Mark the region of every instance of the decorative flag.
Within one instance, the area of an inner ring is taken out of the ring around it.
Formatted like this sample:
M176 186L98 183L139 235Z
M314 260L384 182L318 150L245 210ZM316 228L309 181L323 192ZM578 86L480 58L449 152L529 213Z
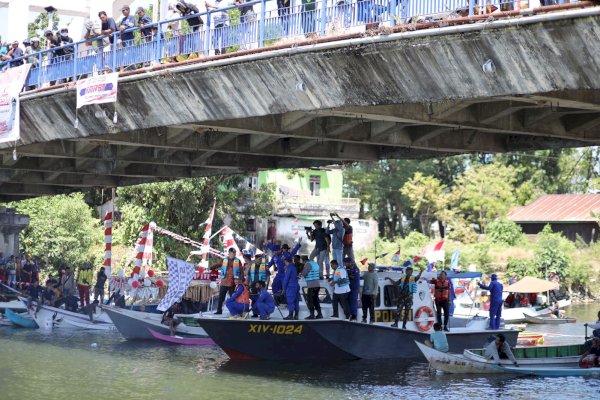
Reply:
M105 244L105 250L104 261L103 265L105 269L105 273L109 278L111 275L111 258L112 236L112 212L108 211L106 214L104 220L104 232L105 236L104 240Z
M195 273L195 266L182 260L170 257L167 257L167 263L169 278L169 286L166 294L159 304L157 308L159 311L163 312L167 310L177 301L181 298L189 286Z
M380 255L378 255L374 258L376 259L379 258L383 258L387 256L388 254L389 253L384 253Z
M409 260L405 262L405 263L401 266L405 268L411 266L413 264L413 260Z
M230 248L234 248L236 251L236 257L242 260L243 255L238 246L234 238L234 233L232 229L227 226L221 231L221 236L223 241L224 249L224 253L227 254Z
M460 249L458 247L453 253L451 257L451 269L456 269L458 266L460 253Z
M368 260L368 258L363 258L365 259L360 260L360 262L362 265L366 265L366 264Z
M443 262L445 257L444 244L444 240L443 240L435 244L431 244L422 249L422 255L430 262L441 261Z
M32 64L24 64L20 66L9 68L7 70L0 72L0 143L11 142L17 142L20 138L20 105L19 94L22 90ZM16 152L12 153L16 162Z
M415 256L412 261L413 265L414 264L422 260L422 257L418 256Z
M398 262L400 261L400 257L401 251L399 248L398 252L397 250L392 257L392 261L394 262Z
M202 253L202 260L199 265L199 271L200 273L200 268L204 269L208 268L208 263L209 243L210 237L212 233L212 225L214 217L215 209L216 205L216 201L215 199L213 206L209 215L205 223L206 224L201 251Z

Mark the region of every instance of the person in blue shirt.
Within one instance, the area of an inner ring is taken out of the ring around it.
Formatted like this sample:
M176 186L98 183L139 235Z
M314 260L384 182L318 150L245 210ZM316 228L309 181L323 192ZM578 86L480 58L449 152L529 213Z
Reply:
M491 281L489 285L485 285L480 282L478 284L481 289L488 290L490 293L490 303L489 316L490 320L489 327L490 329L495 330L500 328L500 324L503 301L502 296L503 289L503 285L499 282L498 282L496 274L491 274Z
M266 289L267 284L263 281L256 282L256 286L259 291L259 295L256 301L254 301L252 305L252 309L255 314L258 314L261 320L268 320L273 312L275 308L275 303L273 298Z
M285 274L282 283L283 289L282 294L284 294L288 305L289 315L283 319L287 320L297 320L299 312L299 301L300 295L299 291L298 274L297 269L292 260L292 257L288 256L284 258L285 270Z
M138 16L138 20L137 24L140 28L141 36L143 41L148 42L152 40L152 35L151 28L152 21L150 17L146 15L143 7L138 7L136 11L136 15Z
M130 15L130 10L129 6L123 6L121 9L123 16L119 24L120 35L121 41L122 46L125 47L133 45L134 35L134 31L130 29L135 26L135 21L134 17Z
M350 321L357 321L358 300L360 285L360 271L355 264L351 258L348 257L343 259L345 268L346 268L350 284L350 295L349 300L351 315Z
M299 250L301 246L301 238L291 251L289 251L289 246L286 244L282 245L284 246L274 245L270 247L274 254L268 264L268 267L274 266L277 273L276 274L272 284L272 293L275 295L280 295L282 290L282 283L285 273L284 258L289 256L290 258L294 256Z
M425 340L425 344L430 347L432 347L439 351L446 353L449 351L449 347L446 335L442 329L442 325L437 322L433 324L434 331L430 335L429 340Z

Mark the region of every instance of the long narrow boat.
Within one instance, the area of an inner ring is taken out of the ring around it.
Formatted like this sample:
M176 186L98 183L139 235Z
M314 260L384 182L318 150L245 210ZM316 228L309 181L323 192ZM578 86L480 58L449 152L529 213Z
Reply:
M157 332L152 329L148 328L148 330L154 338L166 342L183 345L202 345L204 346L209 345L213 345L215 344L213 340L209 338L202 338L186 337L165 335Z
M551 324L553 325L569 323L576 323L576 318L569 317L561 318L554 318L547 316L541 316L525 315L525 318L528 323L537 324Z
M169 328L161 323L162 319L162 314L140 312L109 306L101 306L109 317L118 331L127 339L146 339L155 340L156 338L150 333L149 329L166 336L170 334ZM183 337L208 338L205 330L196 326L191 326L187 324L188 318L183 318L184 322L180 323L177 327L176 331L178 335Z
M525 375L531 375L543 377L559 377L582 376L600 376L600 367L590 368L582 368L577 366L561 367L527 367L523 368L517 367L511 367L497 366L498 371L502 371L506 373Z
M463 354L455 353L444 353L427 346L420 342L416 342L417 346L429 363L431 367L439 371L452 374L488 374L511 373L497 368L498 364L494 361L488 360L483 356L483 349L466 349ZM579 355L582 350L582 346L578 345L569 345L567 346L557 346L530 348L518 348L514 349L514 354L520 366L529 367L552 366L560 367L565 366L576 366L579 359ZM511 360L500 360L500 365L512 365Z
M3 310L10 309L16 312L24 312L27 310L26 308L21 301L17 300L11 300L13 301L4 302L0 302L0 310Z
M65 309L42 305L37 312L29 311L31 315L39 327L46 328L88 329L91 330L114 331L115 328L109 317L103 312L98 312L89 317L89 315L65 310ZM27 304L27 298L18 298L25 304Z
M25 328L31 328L35 329L38 328L38 324L30 317L25 313L24 315L15 313L12 309L9 308L5 310L5 315L7 319L11 321L14 325Z

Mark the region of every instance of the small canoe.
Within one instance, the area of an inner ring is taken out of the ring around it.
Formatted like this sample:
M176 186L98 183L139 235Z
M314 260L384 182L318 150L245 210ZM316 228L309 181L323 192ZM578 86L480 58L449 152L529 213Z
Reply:
M557 325L555 324L576 323L576 318L567 317L563 318L555 318L544 316L539 316L525 315L526 321L533 324L552 324Z
M18 314L10 309L6 309L5 314L6 318L11 321L14 325L25 328L30 328L37 329L38 327L37 323L26 313L22 314Z
M191 337L171 336L162 334L155 331L149 328L147 329L153 337L159 340L171 343L179 344L184 345L213 345L215 344L213 340L209 338L197 337Z
M497 369L506 373L538 376L543 377L558 377L581 376L600 376L600 368L582 368L574 366L572 367L512 367L496 366Z

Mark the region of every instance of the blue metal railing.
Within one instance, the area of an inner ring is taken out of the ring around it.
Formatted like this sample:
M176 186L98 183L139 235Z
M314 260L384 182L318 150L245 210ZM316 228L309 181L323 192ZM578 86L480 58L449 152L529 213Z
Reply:
M371 24L380 24L384 26L441 19L457 16L469 16L487 14L499 11L519 10L523 1L519 0L317 0L313 3L301 4L299 0L290 0L291 7L278 9L266 6L274 4L276 0L255 0L243 4L243 6L257 6L260 10L232 20L222 14L239 7L232 6L159 22L145 27L146 37L138 26L127 30L140 37L121 43L119 32L113 32L110 45L107 36L98 36L64 46L46 50L5 62L5 68L31 61L35 58L38 62L31 68L25 87L38 88L47 83L53 84L81 78L94 72L113 71L192 57L202 54L207 55L240 49L261 48L288 38L296 39L304 37L323 36L348 32L355 28ZM203 25L190 26L190 20L199 17L203 20ZM567 3L569 0L545 0L546 5ZM66 51L72 49L71 55L55 56Z

